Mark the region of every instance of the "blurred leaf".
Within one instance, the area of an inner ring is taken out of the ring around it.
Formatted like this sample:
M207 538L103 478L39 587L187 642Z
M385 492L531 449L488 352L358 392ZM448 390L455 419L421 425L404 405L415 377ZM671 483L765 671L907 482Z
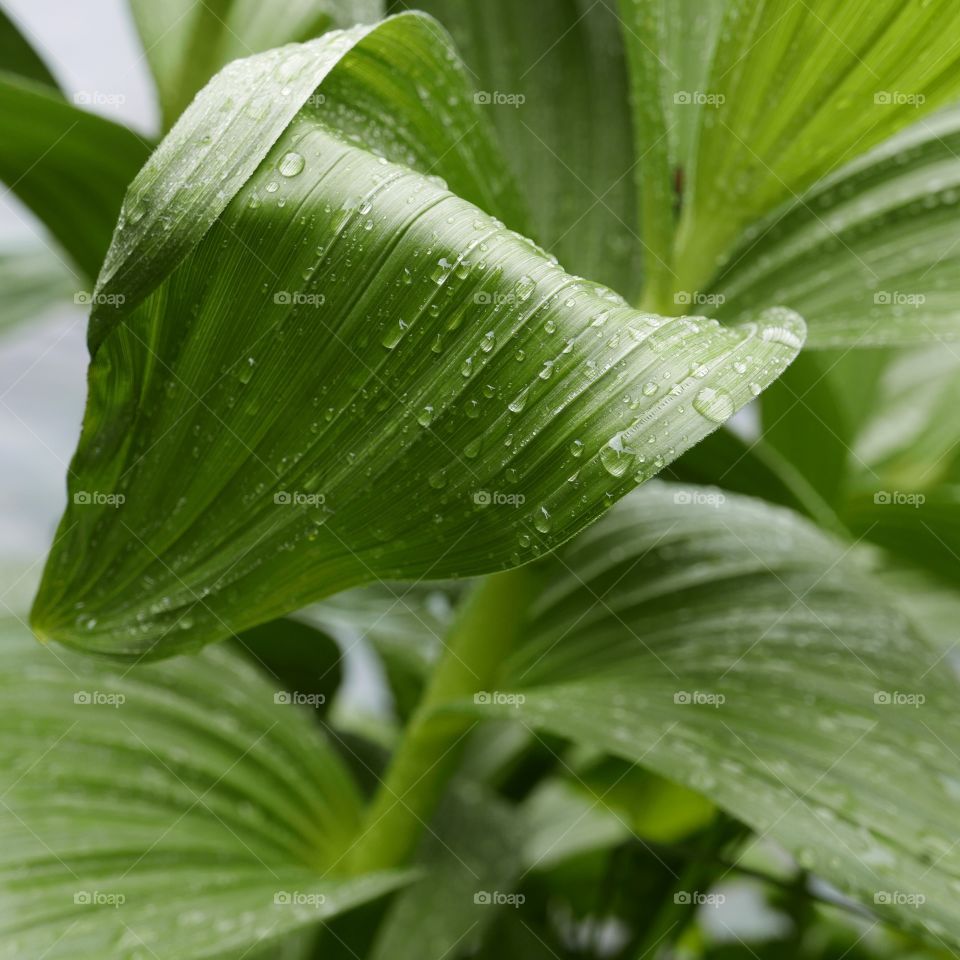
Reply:
M411 160L439 153L447 180L479 198L509 199L506 187L480 185L495 154L451 49L439 41L435 21L405 14L370 30L283 49L231 65L211 84L152 158L127 200L125 220L101 278L91 331L90 393L84 431L70 471L68 504L32 615L38 633L92 651L124 656L168 656L270 620L344 588L375 580L465 577L521 565L567 540L628 491L715 429L780 374L802 345L803 322L789 311L772 310L736 330L695 317L667 320L634 311L610 291L563 273L543 252L440 184L375 152ZM246 111L272 93L261 79L286 75L291 103L257 122ZM189 131L223 125L211 170ZM325 100L290 118L341 56L340 66L323 84ZM379 132L398 115L417 150ZM342 105L348 99L369 109L360 119ZM221 169L247 170L224 186ZM431 82L432 98L425 102L414 87Z
M291 695L291 699L312 706L321 714L326 712L341 682L342 674L340 649L333 639L310 625L288 618L267 622L245 631L236 638L236 643Z
M679 503L673 488L653 484L629 498L560 555L557 577L532 614L528 641L505 663L496 689L524 697L514 705L470 705L473 712L504 714L647 767L708 797L723 809L794 853L801 864L904 928L955 943L960 937L953 903L960 880L960 855L954 843L960 785L957 768L960 732L955 709L957 687L941 666L942 654L921 642L863 569L855 553L788 511L733 496L720 505L699 501L695 488Z
M375 21L383 15L383 0L208 0L163 0L130 0L130 4L158 90L164 129L169 129L208 80L230 61L289 43L309 40L330 30Z
M70 105L48 87L8 74L0 73L0 179L37 215L88 278L96 276L107 250L125 191L149 154L151 147L129 129Z
M391 5L395 8L414 7L436 16L450 31L472 75L482 106L496 125L508 163L522 188L532 214L531 236L558 257L567 270L608 285L631 300L639 293L641 276L639 224L630 172L634 162L626 65L616 0L452 0L424 0Z
M0 900L0 956L101 960L105 957L146 955L158 960L233 957L387 892L404 879L395 873L338 879L334 871L358 827L359 797L344 768L303 711L274 701L275 688L241 657L224 648L161 665L116 670L90 659L41 647L9 620L2 627L6 669L0 680L2 802L0 806Z
M13 74L58 90L58 84L43 59L5 11L0 6L0 72Z
M727 299L718 315L734 320L741 311L749 312L754 304L786 303L803 313L810 323L811 348L935 342L960 339L960 246L956 238L957 205L960 201L960 110L954 108L910 128L797 197L751 231L713 285L713 292Z
M47 247L0 251L0 331L40 316L52 307L71 303L78 284L77 275Z

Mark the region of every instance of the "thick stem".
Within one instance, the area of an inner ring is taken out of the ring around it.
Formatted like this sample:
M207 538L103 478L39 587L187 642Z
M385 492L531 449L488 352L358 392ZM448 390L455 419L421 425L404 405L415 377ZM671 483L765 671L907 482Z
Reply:
M461 609L445 643L445 648L367 813L365 827L352 852L351 867L358 873L401 866L409 857L458 760L463 741L476 720L468 715L438 714L437 708L489 689L503 659L515 645L532 599L536 595L540 576L530 566L489 577L480 582Z

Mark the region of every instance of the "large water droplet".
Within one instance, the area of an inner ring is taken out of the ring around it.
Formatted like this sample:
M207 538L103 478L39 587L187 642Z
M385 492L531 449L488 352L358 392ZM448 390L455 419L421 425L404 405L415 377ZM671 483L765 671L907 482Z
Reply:
M729 394L722 390L717 390L709 387L703 389L698 393L693 402L694 409L707 419L714 423L721 424L727 421L734 414L734 403Z
M296 152L289 152L282 157L279 163L278 168L279 173L285 177L294 177L300 174L304 168L305 164L305 160L303 156Z

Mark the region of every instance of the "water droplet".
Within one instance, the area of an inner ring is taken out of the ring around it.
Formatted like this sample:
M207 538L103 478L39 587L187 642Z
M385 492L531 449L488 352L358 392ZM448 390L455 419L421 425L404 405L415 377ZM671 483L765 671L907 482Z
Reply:
M701 390L692 402L695 410L708 420L718 424L726 422L734 413L734 403L729 394L724 391L707 387Z
M631 457L624 451L622 435L618 434L609 440L607 444L601 450L600 457L602 465L612 476L621 477L628 469Z
M552 517L546 506L542 505L535 511L534 518L534 525L539 532L544 533L548 533L552 527Z
M652 381L648 381L644 386L642 390L643 395L647 397L653 396L658 390L658 385Z
M281 175L285 177L294 177L300 174L304 168L305 164L305 160L303 156L296 152L287 152L280 161L278 166L278 170Z
M433 421L434 415L434 408L430 405L426 405L416 419L422 427L429 427Z
M582 441L576 438L570 445L569 449L572 456L579 458L583 454L584 445Z

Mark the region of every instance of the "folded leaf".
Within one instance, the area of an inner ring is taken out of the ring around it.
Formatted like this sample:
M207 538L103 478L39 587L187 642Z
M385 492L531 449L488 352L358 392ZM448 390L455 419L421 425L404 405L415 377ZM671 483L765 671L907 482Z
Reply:
M757 303L784 302L803 312L810 325L810 346L817 348L919 343L960 338L960 253L956 240L956 216L960 193L960 110L952 109L897 136L797 198L754 229L713 284L713 294L726 302L717 315L730 320Z
M613 292L565 273L550 257L469 200L509 206L510 186L485 174L496 155L453 54L430 18L405 14L368 31L337 35L235 63L198 98L132 188L126 216L100 281L90 336L93 353L85 428L70 472L68 507L32 615L38 634L106 654L164 656L229 635L351 586L375 580L465 577L525 563L568 539L632 488L712 431L777 377L802 344L803 322L788 310L773 309L737 329L699 318L666 319L632 310ZM264 122L251 122L249 111L273 90L262 78L286 76L291 88ZM191 142L192 131L212 128L221 151ZM310 103L310 70L324 80L322 104Z
M11 74L0 72L0 179L41 219L87 277L95 277L100 269L125 192L152 148L131 130L65 102L53 89Z
M917 638L848 548L787 511L734 496L718 504L708 489L653 485L632 496L560 555L557 578L532 614L528 641L504 666L497 699L468 709L486 716L503 714L647 766L663 776L703 793L725 810L792 851L802 865L899 924L956 944L960 938L954 899L960 886L960 853L954 844L960 792L957 764L960 730L956 717L956 684L939 663L942 655Z
M532 216L530 236L557 256L566 269L610 286L631 300L640 292L642 276L640 229L631 175L634 159L624 47L615 0L525 0L521 4L512 0L422 0L414 6L435 16L450 30L473 78L478 100L494 122L505 149L505 157L521 185ZM406 3L392 3L391 8L405 9Z
M708 289L711 277L729 257L738 239L750 225L920 116L952 101L960 90L959 51L952 40L960 23L960 9L948 0L858 0L840 4L832 0L814 0L786 5L754 0L718 0L697 6L701 16L694 22L686 5L658 0L622 0L626 40L632 61L666 73L652 86L663 104L662 119L638 117L639 130L677 128L672 171L680 188L682 211L673 247L673 291L688 302ZM710 69L697 71L675 55L677 38L696 49L693 59ZM658 154L646 165L663 196L663 175L657 175ZM650 111L650 97L637 102L637 111ZM662 295L654 304L666 310ZM690 87L675 89L680 80Z
M0 681L0 957L94 960L123 955L182 960L237 957L397 887L403 875L381 874L346 880L336 877L336 866L358 828L360 796L333 750L298 707L275 700L276 689L240 656L222 647L191 659L121 671L69 653L43 649L10 620L1 626L7 667Z
M129 0L157 86L165 128L169 128L211 77L230 61L291 42L308 40L336 27L345 27L361 22L371 22L383 15L383 0L215 0L209 3L198 0L166 0L162 4L150 0Z

